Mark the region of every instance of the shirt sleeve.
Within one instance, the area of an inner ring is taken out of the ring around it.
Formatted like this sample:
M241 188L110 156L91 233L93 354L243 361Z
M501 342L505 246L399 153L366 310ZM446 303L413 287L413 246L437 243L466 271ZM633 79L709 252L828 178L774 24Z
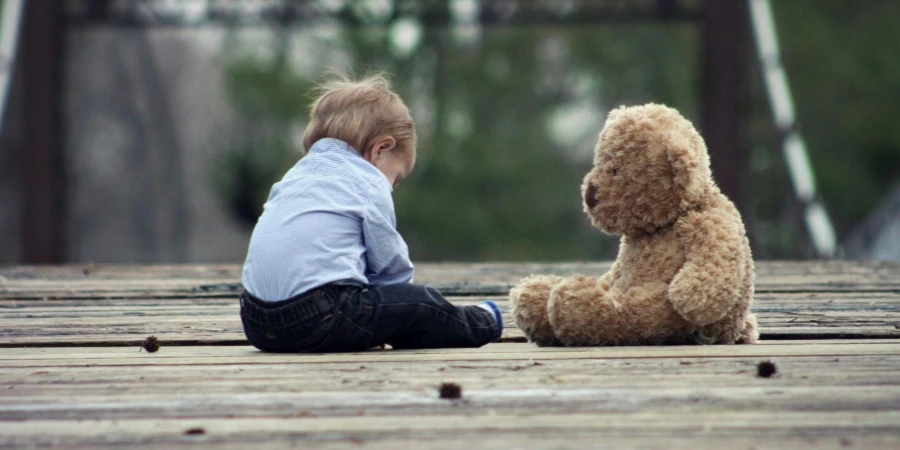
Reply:
M393 202L388 188L379 186L374 189L365 210L362 227L366 259L366 276L371 284L376 286L412 282L414 274L414 267L409 258L408 247L399 233L396 229L396 220Z

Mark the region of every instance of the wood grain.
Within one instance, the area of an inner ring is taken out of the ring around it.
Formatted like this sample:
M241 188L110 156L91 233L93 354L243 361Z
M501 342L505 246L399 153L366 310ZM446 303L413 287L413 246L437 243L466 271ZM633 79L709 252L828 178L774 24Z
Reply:
M900 264L817 260L813 262L759 262L755 304L764 340L757 345L576 348L540 348L524 342L509 314L506 292L518 279L531 273L600 274L609 263L550 263L418 264L417 280L443 289L455 304L472 304L485 299L496 300L507 315L503 341L477 349L443 349L404 351L384 349L338 354L265 354L246 345L238 316L238 265L42 266L0 268L0 448L197 448L235 449L312 448L344 449L373 448L679 448L900 448ZM462 386L462 400L438 399L438 386L447 381ZM138 344L151 333L161 339L159 352L143 352ZM768 378L758 376L758 363L774 362L777 373Z
M602 436L610 446L687 444L716 447L710 436L731 441L751 434L759 438L799 439L813 434L823 446L849 442L877 445L894 443L900 430L900 343L894 340L773 342L750 346L541 349L525 344L495 344L472 350L454 349L362 352L337 355L270 355L239 347L174 347L150 355L129 349L72 348L0 349L0 446L123 446L182 443L230 444L263 441L311 445L361 443L439 448L460 435L491 438L496 445L532 436L543 445L568 445L588 436ZM451 401L438 398L437 386L449 380L463 386L463 399ZM775 360L779 369L773 378L758 378L755 365L763 358ZM183 435L187 429L204 429L200 438ZM473 448L487 448L472 440Z

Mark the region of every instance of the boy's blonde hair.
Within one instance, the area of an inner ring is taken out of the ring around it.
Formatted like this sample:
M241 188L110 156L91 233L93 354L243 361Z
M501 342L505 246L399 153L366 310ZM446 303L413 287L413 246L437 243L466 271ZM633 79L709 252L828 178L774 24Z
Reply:
M316 91L319 95L311 107L310 120L303 137L303 146L307 152L315 142L323 138L335 138L346 142L362 154L366 153L378 139L387 136L393 136L397 143L396 148L406 151L415 151L416 141L416 133L414 124L408 109L400 97L392 91L389 81L381 74L371 75L357 81L352 80L343 75L334 74L334 79L326 81L317 87Z

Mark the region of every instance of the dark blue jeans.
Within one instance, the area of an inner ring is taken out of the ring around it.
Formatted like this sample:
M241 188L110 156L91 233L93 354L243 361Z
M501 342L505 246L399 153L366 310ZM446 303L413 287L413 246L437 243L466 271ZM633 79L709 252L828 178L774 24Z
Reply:
M500 338L500 330L492 313L476 306L456 306L447 301L437 290L425 286L405 283L378 287L351 285L328 285L287 300L276 302L263 302L245 291L241 296L241 317L245 333L251 344L263 351L276 352L332 352L359 351L387 343L396 349L466 347L479 347Z

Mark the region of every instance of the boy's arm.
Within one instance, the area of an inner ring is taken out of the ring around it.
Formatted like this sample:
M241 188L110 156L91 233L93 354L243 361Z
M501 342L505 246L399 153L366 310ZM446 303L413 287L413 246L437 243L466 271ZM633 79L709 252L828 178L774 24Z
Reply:
M396 221L392 199L388 190L382 192L376 189L367 205L362 225L364 243L366 250L366 275L371 285L382 285L413 282L414 267L410 260L407 245L396 229Z

